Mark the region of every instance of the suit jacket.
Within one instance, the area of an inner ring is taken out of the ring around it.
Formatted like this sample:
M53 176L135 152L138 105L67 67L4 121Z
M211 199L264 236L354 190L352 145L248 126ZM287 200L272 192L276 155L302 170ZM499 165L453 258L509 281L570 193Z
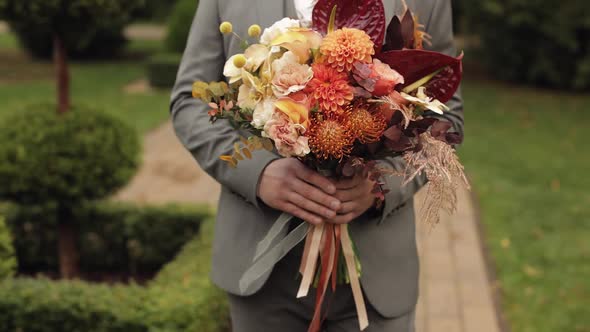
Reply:
M224 162L219 160L220 155L231 154L234 142L238 141L239 135L226 121L217 121L214 125L210 125L206 105L191 96L193 81L223 81L222 71L225 61L232 55L241 52L240 41L232 35L222 36L218 28L221 22L230 20L237 35L245 36L249 26L256 23L264 28L286 16L297 17L292 0L201 0L192 27L172 95L170 108L176 133L180 140L204 170L222 185L215 230L211 276L214 283L232 294L251 295L239 291L239 280L252 261L256 245L265 235L279 214L257 199L257 187L260 175L270 162L281 157L271 152L257 151L251 160L240 161L237 169L232 169ZM417 301L419 266L415 238L413 197L417 190L425 184L425 178L421 177L401 188L401 178L388 175L386 182L391 192L387 194L382 216L370 219L365 217L350 223L351 234L357 248L362 266L361 283L366 296L374 308L384 316L395 317L412 310ZM451 10L450 0L408 0L408 5L421 20L433 41L430 49L454 56ZM447 105L452 109L443 116L452 123L455 131L463 132L462 104L458 93ZM400 1L384 0L387 23L404 9ZM405 167L401 158L390 158L382 161L383 165L400 170ZM254 292L264 285L270 272L258 280Z

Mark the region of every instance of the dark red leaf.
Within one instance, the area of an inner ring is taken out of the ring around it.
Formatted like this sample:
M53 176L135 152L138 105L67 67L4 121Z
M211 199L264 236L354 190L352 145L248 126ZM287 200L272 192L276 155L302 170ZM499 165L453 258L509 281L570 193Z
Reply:
M403 131L404 135L408 136L409 137L417 137L426 132L427 132L430 127L439 120L435 118L425 118L415 121L411 121L407 128Z
M388 26L386 34L386 40L385 44L382 49L382 52L393 50L399 50L403 49L404 45L404 40L402 34L401 23L398 16L394 16Z
M397 141L399 140L402 134L402 130L398 127L397 126L393 126L384 131L383 135L387 140L396 142Z
M405 81L404 87L409 85L440 69L445 68L440 72L425 85L427 93L432 97L444 103L451 99L458 88L462 77L462 54L456 58L441 53L422 50L399 50L397 51L388 51L380 54L376 57L398 72L404 77Z
M447 132L451 127L452 126L450 122L438 120L432 126L430 131L433 138L440 140L446 141L446 136Z
M409 138L406 136L401 136L399 140L395 142L388 140L387 139L384 143L385 147L395 152L403 152L412 149L413 145Z
M382 0L319 0L316 4L313 11L313 28L326 35L331 13L334 6L337 6L335 25L336 29L344 27L360 29L366 32L371 38L375 45L376 54L380 51L383 43L385 31L385 15Z
M415 24L413 16L410 10L407 10L403 17L401 21L401 33L403 40L404 48L410 49L414 49L414 39L415 41L414 34Z

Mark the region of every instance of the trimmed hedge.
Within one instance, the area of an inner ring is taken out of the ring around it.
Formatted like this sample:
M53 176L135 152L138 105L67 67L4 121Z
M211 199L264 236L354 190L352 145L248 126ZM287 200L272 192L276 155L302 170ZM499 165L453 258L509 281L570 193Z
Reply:
M198 233L202 221L210 215L208 207L169 206L157 207L146 207L125 203L108 201L95 204L89 204L80 207L74 212L75 220L79 223L80 235L79 245L80 251L80 267L83 272L112 271L134 274L152 273L158 270L162 265L171 260L184 244ZM41 270L50 271L57 271L57 258L55 254L57 242L55 229L42 208L16 206L5 204L0 210L7 217L7 221L15 236L15 246L21 272L33 272Z
M188 243L174 261L170 263L161 270L156 278L149 286L149 296L152 302L147 314L150 318L150 325L158 331L217 332L230 331L230 322L227 299L224 292L212 284L209 277L212 241L213 237L213 220L204 224L203 228L198 238Z
M149 60L147 65L148 77L151 86L162 88L170 88L174 85L179 66L181 59L181 54L159 54L154 56Z
M0 217L0 281L6 278L13 276L16 269L16 260L13 246L12 241L12 237L8 228L7 228L3 217Z
M168 51L176 53L182 53L184 51L193 19L197 9L199 1L197 0L178 0L169 18L168 28L168 32L165 44Z
M85 107L75 107L65 114L57 114L55 105L51 104L30 105L22 110L1 119L0 124L0 169L0 200L6 200L25 205L52 204L69 210L83 202L109 196L128 182L135 173L139 164L140 144L137 134L133 128L111 114Z
M77 282L19 279L0 284L0 331L51 332L57 331L64 332L145 332L224 332L229 330L229 318L225 294L210 283L208 275L211 252L212 220L206 224L200 235L186 245L180 254L159 273L156 279L145 288L133 285L112 287Z
M590 6L587 0L575 0L556 2L549 0L528 1L518 0L484 0L476 4L462 6L470 33L480 36L481 48L479 56L484 62L490 73L502 79L558 88L584 90L590 89Z

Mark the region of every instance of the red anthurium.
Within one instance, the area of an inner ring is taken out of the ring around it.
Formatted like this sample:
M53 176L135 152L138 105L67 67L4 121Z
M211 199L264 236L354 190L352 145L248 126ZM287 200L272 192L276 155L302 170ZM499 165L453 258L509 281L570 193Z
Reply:
M323 34L327 33L328 26L332 10L336 6L336 11L335 28L338 29L343 27L359 29L364 31L368 34L375 45L376 54L380 51L383 43L385 32L385 15L382 0L319 0L316 4L313 11L313 28Z
M436 75L425 84L427 94L431 97L437 99L441 102L444 103L451 99L458 88L462 77L462 54L457 58L436 52L421 50L399 50L397 51L388 51L377 55L377 58L389 65L403 76L405 81L404 86L408 86L433 73L439 71Z

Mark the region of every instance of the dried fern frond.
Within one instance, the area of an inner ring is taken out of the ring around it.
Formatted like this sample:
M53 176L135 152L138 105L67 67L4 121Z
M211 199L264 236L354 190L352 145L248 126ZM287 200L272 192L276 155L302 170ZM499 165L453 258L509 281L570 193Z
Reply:
M457 189L460 183L464 183L468 189L470 186L464 172L464 168L451 145L433 138L428 131L420 136L420 143L422 147L419 151L413 151L406 153L403 157L407 165L404 175L404 179L403 186L411 181L418 175L424 172L429 181L427 185L427 191L420 214L422 219L432 226L436 225L440 220L440 211L443 210L450 214L455 213L457 206Z

